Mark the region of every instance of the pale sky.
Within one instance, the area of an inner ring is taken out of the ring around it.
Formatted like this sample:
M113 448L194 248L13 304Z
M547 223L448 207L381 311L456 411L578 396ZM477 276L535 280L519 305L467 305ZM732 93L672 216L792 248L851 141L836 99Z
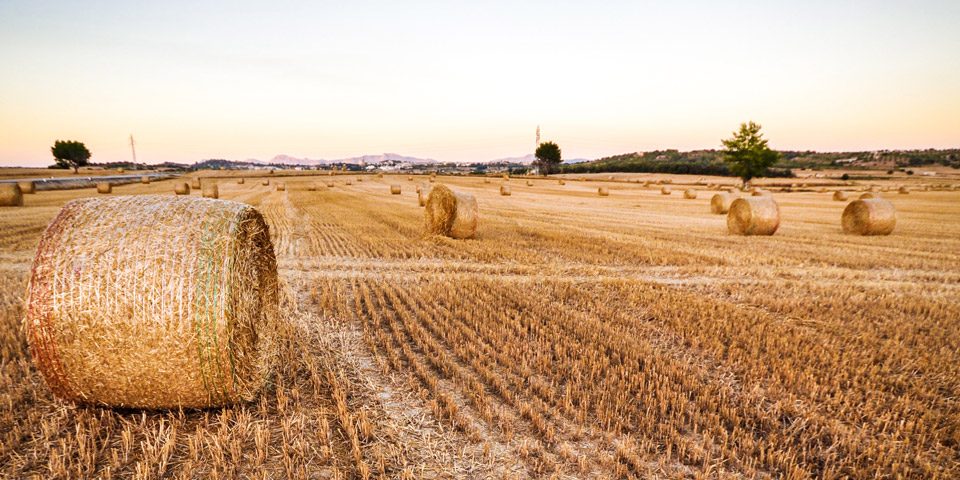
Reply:
M367 2L72 2L0 0L0 165L48 165L54 139L83 140L97 162L129 160L128 134L136 136L138 160L151 163L219 158L268 160L277 154L328 159L387 152L450 161L484 160L533 153L535 126L541 125L544 139L558 142L567 158L586 158L662 148L720 148L720 140L748 119L762 124L773 148L823 151L894 148L960 147L960 1L862 1L614 2L507 1Z

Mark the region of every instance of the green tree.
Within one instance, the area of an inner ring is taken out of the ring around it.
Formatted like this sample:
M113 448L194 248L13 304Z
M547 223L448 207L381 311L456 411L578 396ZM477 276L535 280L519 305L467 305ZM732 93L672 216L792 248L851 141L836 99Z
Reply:
M561 151L558 145L553 142L542 142L535 151L536 160L536 164L539 168L542 174L547 175L558 168L562 161L561 155Z
M57 140L51 150L57 165L62 168L73 168L76 174L80 166L87 165L91 153L82 142L74 141L65 141Z
M733 133L733 137L722 141L725 148L723 152L724 160L729 163L731 172L742 178L745 184L753 178L765 176L769 168L776 163L780 156L778 152L771 150L768 146L768 141L763 136L760 125L751 121L740 125L739 131Z

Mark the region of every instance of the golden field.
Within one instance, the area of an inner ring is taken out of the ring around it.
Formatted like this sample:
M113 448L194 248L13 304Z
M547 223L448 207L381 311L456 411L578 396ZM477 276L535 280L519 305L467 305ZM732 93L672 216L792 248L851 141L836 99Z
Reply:
M960 190L919 190L944 178L900 178L843 186L836 182L773 193L781 208L781 227L772 238L728 236L725 215L710 215L710 190L694 183L734 182L728 179L630 174L568 176L565 186L553 179L511 178L512 196L499 195L502 178L437 177L437 182L477 196L481 222L476 238L464 241L425 235L415 185L430 186L428 177L342 175L313 177L276 172L286 191L254 181L218 180L220 198L256 205L270 225L283 291L281 360L271 386L253 403L204 411L130 411L78 406L54 400L30 361L21 321L30 265L41 233L66 200L97 195L94 189L50 191L25 196L25 207L0 209L0 478L791 478L960 478ZM839 217L846 203L831 200L833 189L849 189L853 200L866 185L891 186L910 184L911 194L881 193L897 207L897 227L889 237L856 237L842 234ZM112 195L173 194L173 180L114 187ZM673 194L635 182L672 180ZM697 199L683 199L686 187L698 189ZM389 185L400 184L403 192L392 196ZM769 185L815 182L799 179Z

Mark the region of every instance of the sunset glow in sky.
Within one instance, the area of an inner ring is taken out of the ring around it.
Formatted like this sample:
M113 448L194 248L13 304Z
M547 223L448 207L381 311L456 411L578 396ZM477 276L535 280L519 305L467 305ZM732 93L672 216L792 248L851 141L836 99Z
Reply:
M761 122L773 148L828 150L960 147L960 1L825 1L655 2L460 2L151 2L51 2L0 0L0 165L44 166L52 163L49 148L57 138L85 141L97 162L129 160L128 134L136 136L140 162L192 162L208 158L268 160L277 154L328 159L387 152L448 161L486 160L532 153L536 126L541 124L544 138L560 143L566 158L587 158L661 148L715 148L744 120Z

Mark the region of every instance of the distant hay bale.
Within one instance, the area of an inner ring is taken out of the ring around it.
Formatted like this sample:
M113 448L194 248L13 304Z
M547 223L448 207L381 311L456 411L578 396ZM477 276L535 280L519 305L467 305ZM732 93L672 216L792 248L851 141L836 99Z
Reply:
M15 184L18 184L21 194L35 194L35 183L32 181L19 181Z
M191 181L190 187L195 190L201 188L201 180L198 178L192 178Z
M904 186L900 186L898 189L898 194L909 194L910 191L908 187Z
M726 214L729 210L731 203L739 197L732 193L727 192L725 193L720 193L714 194L711 198L711 213L718 214Z
M2 183L0 186L0 206L8 207L11 206L23 206L23 196L20 188L17 183Z
M117 173L121 174L125 173L125 169L123 168L118 168L116 169Z
M423 188L419 185L416 185L415 187L415 191L416 193L420 193L422 189Z
M527 186L534 186L534 182L530 180L527 180L526 183Z
M780 221L779 206L772 196L752 196L737 199L732 202L728 211L727 222L729 233L739 235L773 235L779 227Z
M671 195L672 192L670 187L665 186L661 188L661 194L664 195Z
M838 190L833 193L832 197L834 201L846 201L848 198L847 194L843 191Z
M510 178L509 174L503 174L502 177L505 181L509 181L510 179Z
M430 183L434 183L436 181L436 177L435 176L431 176L428 180Z
M422 191L418 191L417 193L418 197L418 203L420 207L426 207L427 195L426 193Z
M766 196L770 196L770 192L769 191L757 188L754 188L752 191L751 196L755 197Z
M311 183L307 185L307 190L310 191L317 191L317 186L315 183Z
M245 179L244 178L240 178L237 180L237 184L243 185L245 183Z
M270 181L269 179L265 179L263 180L262 181L262 186L268 186L270 185Z
M358 184L359 183L363 182L363 178L362 177L358 177L357 180Z
M650 184L650 182L649 181L645 181L641 184L643 188L649 188Z
M697 197L697 191L693 189L688 189L684 191L684 198L687 199L696 199Z
M96 189L98 194L110 194L112 191L112 185L108 182L98 182L96 185Z
M277 182L276 187L276 191L285 191L285 184L281 182Z
M511 187L507 185L501 185L500 188L500 195L505 196L509 196L512 194L511 191Z
M883 198L869 198L854 201L847 205L842 214L841 221L843 233L859 235L888 235L893 231L896 224L896 213L893 204Z
M425 215L427 229L430 233L446 236L457 239L471 238L475 235L479 218L478 205L474 196L465 193L455 192L444 185L440 184L433 188L427 197Z
M409 181L413 181L414 179L414 177L412 176L407 176L407 180Z
M608 187L602 186L598 188L598 195L601 196L609 196L609 191Z
M880 195L875 193L869 192L868 192L861 194L858 199L865 199L880 198Z
M334 182L332 181L327 181L326 184L327 187L330 188L334 187Z
M184 182L178 182L174 184L174 191L176 195L190 195L190 187L188 183Z
M345 181L345 185L350 186L352 185L352 181L349 179Z
M151 180L149 176L145 175L143 175L142 177L141 175L140 182L142 184L150 184Z
M877 192L879 191L879 187L875 185L871 185L868 189L869 192Z
M400 195L401 193L401 186L398 184L393 184L390 186L390 190L391 194L396 195Z
M217 199L219 198L219 192L218 187L216 183L211 181L207 181L202 187L201 192L202 197L206 198Z
M664 179L663 182L665 184L671 184L673 183L673 179Z
M491 179L489 178L484 178L484 183L487 184L491 183Z
M559 179L558 181L558 185L562 185L561 186L565 185L565 181L563 179Z
M381 172L379 174L378 172L376 176L379 180L380 179L384 178L384 174Z
M614 176L613 175L609 175L607 179L608 181L612 181L614 180Z
M828 190L826 188L822 187L821 187L817 189L818 194L819 193L824 193Z
M274 170L272 169L270 169L268 173L268 174L272 175L274 174Z

